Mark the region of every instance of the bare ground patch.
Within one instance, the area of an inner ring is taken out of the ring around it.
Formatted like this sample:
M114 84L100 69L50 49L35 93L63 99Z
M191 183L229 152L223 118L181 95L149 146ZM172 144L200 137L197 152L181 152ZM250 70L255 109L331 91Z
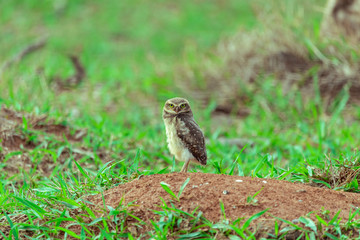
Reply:
M82 142L83 138L88 135L86 129L74 129L64 124L58 123L44 115L38 116L26 113L14 111L3 106L0 111L0 157L1 167L9 177L17 174L21 172L25 174L29 174L37 176L49 176L55 168L67 161L76 160L86 157L93 159L95 154L102 157L103 162L109 161L109 155L104 151L99 151L95 153L90 149L86 148ZM94 163L86 162L85 167L95 168Z

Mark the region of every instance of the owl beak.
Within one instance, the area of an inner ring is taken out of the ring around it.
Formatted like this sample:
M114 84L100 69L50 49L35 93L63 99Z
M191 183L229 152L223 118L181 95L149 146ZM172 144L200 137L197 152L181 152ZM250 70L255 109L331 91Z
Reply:
M174 109L177 114L180 110L180 107L175 107L175 109Z

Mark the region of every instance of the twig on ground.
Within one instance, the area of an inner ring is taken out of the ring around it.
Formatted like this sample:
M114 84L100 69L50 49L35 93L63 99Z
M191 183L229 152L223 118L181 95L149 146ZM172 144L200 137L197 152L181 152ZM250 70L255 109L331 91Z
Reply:
M14 64L18 63L19 62L28 55L36 51L41 49L46 45L48 37L46 36L44 37L42 37L36 41L32 43L24 48L14 56L8 60L3 63L0 69L0 75L8 68Z
M55 86L58 90L62 91L66 89L72 88L78 86L83 80L86 76L86 74L85 69L78 56L72 55L69 56L75 70L75 73L71 76L65 79L61 79L63 78L56 76L51 80L55 82Z
M78 56L72 55L73 56L69 56L69 57L71 60L75 69L75 74L72 76L66 79L66 83L69 85L75 86L80 84L85 77L86 76L85 69L80 61Z

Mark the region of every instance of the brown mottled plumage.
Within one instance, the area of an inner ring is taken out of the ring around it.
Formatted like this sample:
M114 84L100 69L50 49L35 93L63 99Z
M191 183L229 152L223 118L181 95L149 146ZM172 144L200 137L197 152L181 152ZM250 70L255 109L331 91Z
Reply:
M194 119L189 103L186 99L177 97L167 100L163 109L163 118L165 125L168 145L170 152L174 155L176 160L185 161L184 165L181 172L187 172L188 167L190 160L206 166L207 157L204 136L200 128Z

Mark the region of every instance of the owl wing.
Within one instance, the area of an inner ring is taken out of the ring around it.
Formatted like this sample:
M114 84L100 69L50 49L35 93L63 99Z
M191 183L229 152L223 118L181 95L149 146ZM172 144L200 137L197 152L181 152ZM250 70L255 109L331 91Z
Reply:
M184 126L178 128L177 132L177 136L181 139L184 144L189 150L192 155L198 160L200 164L205 165L206 165L207 160L207 156L204 136L197 123L192 119L188 121L181 121L183 125Z

